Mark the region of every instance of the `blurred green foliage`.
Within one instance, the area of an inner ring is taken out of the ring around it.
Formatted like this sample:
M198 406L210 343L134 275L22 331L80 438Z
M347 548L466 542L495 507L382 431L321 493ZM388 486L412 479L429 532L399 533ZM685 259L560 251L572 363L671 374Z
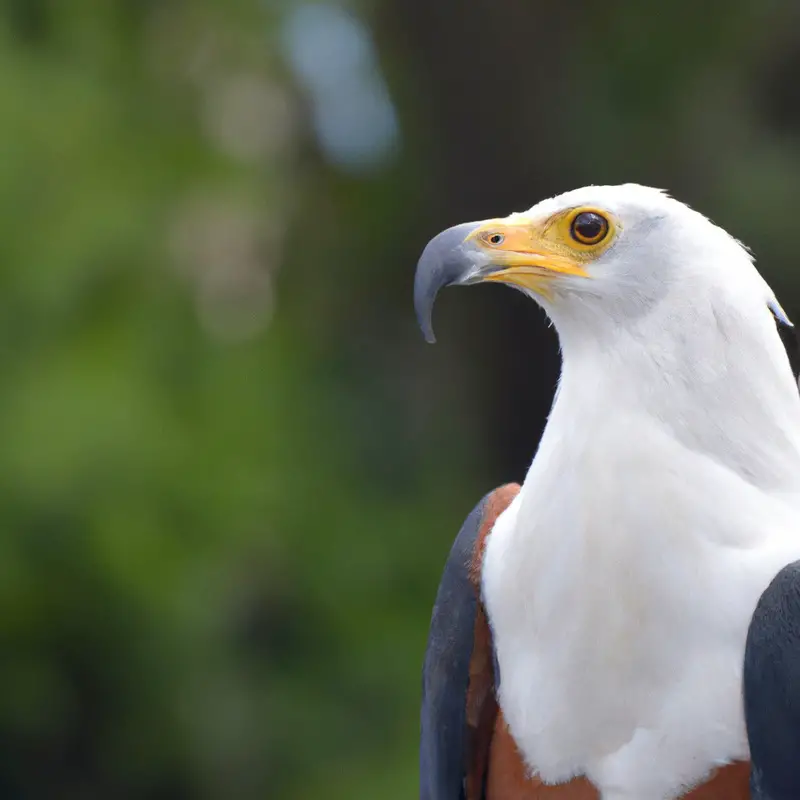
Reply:
M274 286L302 163L292 138L298 125L276 52L274 21L263 7L243 1L219 3L23 0L5 4L0 22L0 95L2 102L0 189L0 373L0 465L3 524L0 549L0 796L12 798L349 797L374 791L399 797L413 792L416 678L435 564L421 571L417 549L425 532L417 515L433 513L433 493L416 474L399 494L391 485L392 455L383 452L376 415L350 406L348 364L304 303L306 291L281 305ZM365 459L384 461L376 490ZM365 424L373 428L356 443L351 434Z
M5 0L0 5L0 796L4 798L406 798L415 794L420 662L439 569L462 517L491 484L516 477L535 445L535 434L552 390L552 375L513 385L508 376L530 371L530 347L502 330L507 308L536 317L516 300L477 295L440 313L450 332L435 354L423 350L413 326L409 294L414 261L428 235L478 209L491 216L536 201L537 193L600 180L657 182L698 204L768 257L765 271L797 305L793 232L799 155L791 76L800 43L791 2L714 4L664 25L631 0L603 10L599 34L583 14L502 0L508 36L543 37L541 52L483 43L486 57L521 59L501 83L515 103L493 103L495 67L465 59L473 33L503 17L482 8L377 0L342 17L368 23L344 54L376 49L400 124L392 145L363 163L339 162L325 146L325 82L313 93L287 46L287 27L302 4L231 0ZM334 105L345 145L365 133L348 87ZM562 58L546 80L538 66L560 47ZM555 351L550 337L531 323L531 342ZM325 36L309 39L308 52L326 54Z

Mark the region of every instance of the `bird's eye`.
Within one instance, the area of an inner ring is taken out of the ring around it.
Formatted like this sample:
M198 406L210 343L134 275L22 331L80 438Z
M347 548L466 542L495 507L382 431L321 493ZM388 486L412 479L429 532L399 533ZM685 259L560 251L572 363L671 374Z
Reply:
M571 229L571 235L579 243L590 245L597 244L603 240L607 235L609 231L609 223L604 217L597 213L585 211L577 214L572 222Z
M491 233L487 238L489 243L496 246L502 244L505 238L503 234L499 233Z

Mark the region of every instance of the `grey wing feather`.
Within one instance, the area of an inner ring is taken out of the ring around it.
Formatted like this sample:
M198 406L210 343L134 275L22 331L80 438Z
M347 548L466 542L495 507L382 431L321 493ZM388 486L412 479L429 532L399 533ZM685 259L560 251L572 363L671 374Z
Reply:
M783 568L764 592L758 603L749 628L746 644L743 681L745 716L751 753L751 788L753 800L797 800L800 796L800 561Z
M473 510L464 523L453 545L444 569L433 611L423 669L420 759L420 800L463 800L468 741L466 721L466 703L469 684L469 666L473 648L478 599L469 572L488 494Z

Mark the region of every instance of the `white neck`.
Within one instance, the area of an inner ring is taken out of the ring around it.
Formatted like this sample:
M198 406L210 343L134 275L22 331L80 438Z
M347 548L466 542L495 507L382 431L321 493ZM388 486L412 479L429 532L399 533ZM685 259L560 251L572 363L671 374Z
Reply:
M759 488L774 491L800 491L800 394L770 312L765 306L762 317L741 319L729 307L698 309L695 305L683 319L660 314L658 309L622 327L609 327L607 318L588 313L583 319L559 320L557 311L554 315L562 344L563 367L557 395L541 445L545 449L554 431L571 431L579 435L569 438L577 444L621 415L647 416L684 447L706 454L731 469Z

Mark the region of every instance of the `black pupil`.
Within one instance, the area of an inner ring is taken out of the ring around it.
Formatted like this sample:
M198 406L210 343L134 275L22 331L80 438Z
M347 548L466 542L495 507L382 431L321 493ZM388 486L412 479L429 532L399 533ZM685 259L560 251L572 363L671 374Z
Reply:
M494 244L499 244L502 240L502 236L499 234L494 234L490 236L490 242Z
M600 238L606 230L606 222L600 215L590 212L585 212L578 215L573 224L573 228L580 238L588 240L594 240Z

